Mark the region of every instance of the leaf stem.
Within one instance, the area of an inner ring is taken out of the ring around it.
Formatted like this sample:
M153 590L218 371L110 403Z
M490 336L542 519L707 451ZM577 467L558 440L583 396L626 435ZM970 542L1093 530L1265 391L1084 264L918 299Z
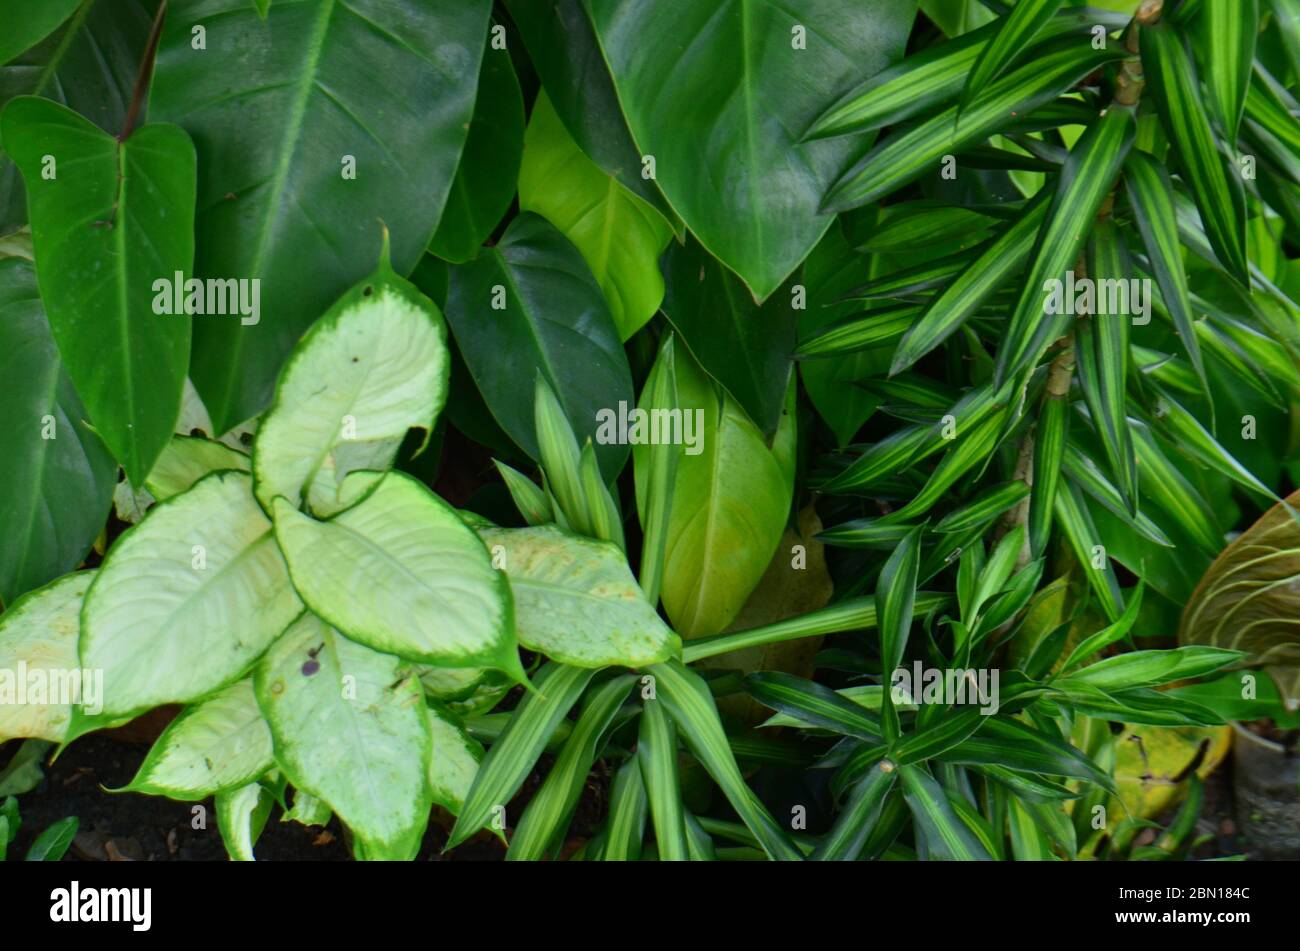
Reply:
M167 0L161 0L153 22L139 69L128 110L121 133L116 137L119 143L125 142L135 129L147 90L151 80L162 27L167 7Z

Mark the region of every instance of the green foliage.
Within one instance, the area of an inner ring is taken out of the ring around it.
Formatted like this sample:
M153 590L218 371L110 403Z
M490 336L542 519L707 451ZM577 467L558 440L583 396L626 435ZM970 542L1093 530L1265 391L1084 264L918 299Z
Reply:
M29 793L46 750L169 704L182 706L120 794L212 802L230 858L249 861L274 810L307 825L339 818L356 859L415 859L439 823L449 850L478 837L514 860L1165 859L1192 855L1203 794L1195 767L1168 781L1169 822L1154 840L1119 736L1170 737L1284 710L1295 694L1295 496L1259 515L1295 487L1300 396L1300 31L1293 2L1075 5L1056 2L575 0L337 0L12 3L15 27L0 44L0 740L24 739L0 792ZM59 858L77 828L73 818L46 830L28 857ZM810 788L819 776L830 795L782 814L769 790ZM17 833L17 805L0 805L0 856ZM779 597L788 578L811 577L817 598ZM1263 667L1276 677L1260 697L1237 689ZM17 700L17 670L49 696Z

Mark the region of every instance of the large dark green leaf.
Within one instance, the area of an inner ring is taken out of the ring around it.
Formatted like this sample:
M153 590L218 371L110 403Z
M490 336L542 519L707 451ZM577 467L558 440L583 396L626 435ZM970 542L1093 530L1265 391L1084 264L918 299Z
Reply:
M149 117L177 122L193 136L200 158L196 276L260 279L262 324L245 326L235 319L207 319L197 324L192 375L219 433L256 414L268 404L279 365L308 324L371 269L380 240L380 220L390 230L394 270L409 273L433 235L454 177L470 123L490 10L489 0L315 0L273 4L264 21L248 0L199 0L167 17L152 88ZM195 49L193 29L205 29L205 48ZM348 177L349 156L355 161L355 177Z
M443 259L458 263L472 258L509 208L514 195L523 147L524 125L524 103L509 52L504 49L493 49L490 44L483 54L473 115L456 174L429 250Z
M141 485L173 431L179 415L189 353L191 317L169 310L156 312L156 280L166 281L168 304L173 299L175 275L189 275L194 251L195 152L183 130L156 123L137 130L123 143L61 105L31 96L11 100L0 119L0 136L27 184L38 279L49 322L66 368L94 426L135 485Z
M11 605L16 597L78 567L103 526L113 492L117 466L97 436L86 427L83 407L63 367L42 308L32 264L18 258L0 259L0 380L0 417L7 421L0 431L0 539L0 603Z
M789 287L774 294L762 305L756 304L742 283L692 239L685 245L672 245L662 261L667 287L662 309L700 365L730 392L767 437L773 434L780 418L790 377L798 317Z
M1068 313L1047 313L1049 280L1063 281L1083 248L1092 222L1112 185L1135 136L1134 108L1112 104L1090 127L1072 151L1062 171L1047 216L1038 237L1037 253L1028 271L1019 301L998 352L997 380L1006 380L1037 360L1050 342L1062 333L1072 318Z
M578 250L544 218L528 213L517 216L497 245L482 252L475 260L452 268L446 315L462 354L495 419L517 444L540 459L534 421L534 387L539 372L558 396L580 445L597 432L597 412L605 408L617 413L620 402L633 403L632 385L627 359L602 292ZM594 446L605 477L612 480L627 459L628 445L601 444Z
M1216 256L1227 271L1244 285L1249 285L1245 238L1245 211L1242 183L1235 168L1219 150L1191 59L1183 40L1169 24L1163 22L1142 30L1142 58L1147 80L1147 90L1155 99L1162 124L1181 161L1181 169L1201 215L1207 236Z
M41 42L0 67L0 105L16 95L32 94L62 102L106 131L120 133L153 17L154 0L84 0L73 16ZM11 161L0 153L0 234L14 230L26 221L25 198L17 170Z
M551 103L570 134L591 160L666 218L679 238L685 235L684 226L653 179L644 176L641 157L629 131L609 71L582 0L504 0L519 30Z
M880 70L901 54L913 14L913 5L889 0L825 0L790 11L786 6L755 0L723 0L717 3L671 0L648 4L634 0L588 0L587 5L640 153L654 158L656 179L685 222L710 252L739 274L760 301L776 290L817 242L833 218L819 211L820 198L840 167L854 156L854 142L841 140L799 144L798 139L825 106L855 80Z
M81 0L10 0L5 9L6 21L6 34L0 40L0 65L7 63L54 32L79 6Z

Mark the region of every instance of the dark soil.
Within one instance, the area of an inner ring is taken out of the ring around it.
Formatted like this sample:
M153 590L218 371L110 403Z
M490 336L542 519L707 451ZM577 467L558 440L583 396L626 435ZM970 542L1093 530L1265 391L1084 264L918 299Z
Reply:
M191 803L133 793L111 794L103 790L128 784L148 751L148 743L125 742L119 737L92 735L78 740L66 749L59 759L45 768L45 778L34 790L18 797L22 825L16 841L10 845L10 857L22 856L41 830L70 815L80 818L80 830L65 861L223 861L228 858L218 830L213 802ZM276 807L256 845L256 859L274 861L350 861L351 851L336 817L324 828L279 821L282 814ZM436 809L419 855L419 861L502 860L506 848L485 832L445 855L441 851L451 827L452 817ZM562 854L570 853L598 828L606 812L607 778L599 768L584 790ZM552 760L545 756L506 812L516 818L542 782ZM195 809L202 805L206 828L194 829ZM7 761L19 744L15 743L0 752L0 762Z

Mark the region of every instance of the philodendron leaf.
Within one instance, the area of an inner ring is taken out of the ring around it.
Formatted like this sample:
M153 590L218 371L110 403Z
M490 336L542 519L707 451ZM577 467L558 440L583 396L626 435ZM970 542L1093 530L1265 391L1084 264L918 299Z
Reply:
M156 124L139 128L121 142L65 107L36 97L20 97L9 102L0 118L0 138L25 180L42 300L67 370L97 430L136 486L141 484L171 434L179 412L189 358L190 316L157 309L159 298L170 302L181 290L173 285L190 273L194 255L195 151L186 134L176 126Z
M667 440L683 443L676 470L666 546L662 599L674 628L687 638L719 632L731 622L764 573L783 532L790 508L791 482L776 454L768 448L759 430L731 396L720 390L683 350L675 358L678 394L683 423L680 440L661 433ZM633 448L635 467L644 472L651 462L651 445L639 444ZM783 415L776 442L795 427L793 415Z
M800 137L827 104L859 78L879 71L900 55L914 14L911 5L879 0L827 0L800 6L797 17L782 6L739 0L712 5L683 0L646 4L630 0L588 0L587 6L643 163L702 244L743 279L758 300L768 297L800 263L834 219L819 210L821 196L841 166L852 157L858 144L846 139L800 144Z
M33 264L16 257L0 260L0 380L6 381L0 389L0 460L0 579L0 603L11 604L17 596L79 566L103 526L114 489L117 465L99 438L85 425L85 411L63 365L40 300Z
M73 12L80 4L80 0L13 0L6 9L6 35L0 42L0 65L7 63L20 53L33 46L57 29Z
M74 14L37 45L25 49L0 67L0 104L12 96L27 94L63 103L104 130L116 135L123 125L156 8L149 0L81 0ZM25 197L17 168L9 157L0 153L0 234L7 234L27 222ZM13 20L6 5L6 29ZM55 5L35 0L42 7Z
M524 213L517 216L494 247L482 251L475 260L452 268L446 314L460 351L493 416L510 437L536 460L540 457L534 423L535 386L539 372L558 398L580 445L597 433L597 412L633 401L631 376L625 352L605 298L582 255L554 226L536 214ZM627 445L598 442L595 447L604 478L612 480L627 459Z
M310 322L369 271L379 220L391 230L396 271L409 273L430 241L443 210L468 135L490 14L489 0L315 0L273 4L265 21L247 0L200 0L166 17L149 105L149 116L182 124L198 144L204 173L198 197L196 274L201 277L260 280L260 322L245 324L238 318L207 319L197 325L193 377L220 432L258 413L269 403L279 366ZM203 28L204 44L195 43L194 30Z
M294 785L327 803L363 844L366 857L373 859L411 859L418 850L432 801L429 779L431 748L430 727L419 682L412 668L400 659L349 640L308 611L293 624L260 661L253 676L257 700L273 736L276 760Z
M602 288L621 340L627 340L656 313L664 293L664 282L657 259L672 237L671 227L661 214L587 157L569 135L544 91L534 104L525 139L524 160L519 172L519 200L521 210L536 212L549 220L578 248Z
M227 471L210 474L186 492L154 507L142 523L120 537L107 555L85 600L80 656L84 667L104 670L104 715L125 716L163 704L191 702L234 680L249 667L302 610L268 521L252 495L252 478L246 473Z
M184 801L200 801L215 793L232 791L256 780L274 766L272 736L255 699L252 680L248 678L236 682L188 708L172 722L156 741L133 779L122 791L158 794Z
M343 494L364 499L324 523L310 519L280 497L274 503L275 532L297 589L310 609L351 638L370 647L412 659L449 667L495 667L522 681L523 677L515 645L513 607L506 579L491 566L487 550L454 510L414 478L397 472L382 475L356 472L343 482Z
M162 501L184 492L210 472L228 470L250 471L251 461L248 456L219 442L198 437L176 435L172 437L145 481L145 487L156 501Z
M408 429L416 427L430 433L447 397L450 368L445 326L436 305L391 269L386 240L378 268L338 300L297 345L281 372L274 401L259 425L254 451L254 470L257 495L267 512L278 495L296 507L304 496L315 515L328 517L344 507L340 488L349 471L388 469Z
M514 195L524 142L524 102L509 50L502 45L497 49L490 38L482 60L473 115L465 144L446 205L429 248L437 256L451 262L462 262L473 257L509 208Z
M84 571L65 576L17 600L0 617L0 744L14 738L37 738L57 742L64 740L74 697L51 697L45 689L40 697L24 694L21 700L17 694L19 687L26 688L27 673L38 673L51 686L79 668L77 649L80 627L80 612L84 596L94 577L94 571ZM94 704L98 698L90 696L89 689L95 685L93 679L79 699Z
M623 666L633 668L661 662L680 653L680 639L667 627L643 595L620 549L610 543L573 535L552 526L519 529L478 529L480 537L508 578L515 603L515 618L520 644L563 663L583 667Z
M231 861L255 861L253 849L264 827L274 803L273 797L267 788L258 782L252 782L243 786L216 794L214 801L220 835Z
M1300 704L1295 669L1300 666L1300 636L1295 619L1300 612L1300 529L1293 512L1300 503L1300 490L1274 506L1219 554L1200 582L1184 610L1179 631L1179 643L1211 645L1248 652L1253 663L1266 664L1291 705Z

